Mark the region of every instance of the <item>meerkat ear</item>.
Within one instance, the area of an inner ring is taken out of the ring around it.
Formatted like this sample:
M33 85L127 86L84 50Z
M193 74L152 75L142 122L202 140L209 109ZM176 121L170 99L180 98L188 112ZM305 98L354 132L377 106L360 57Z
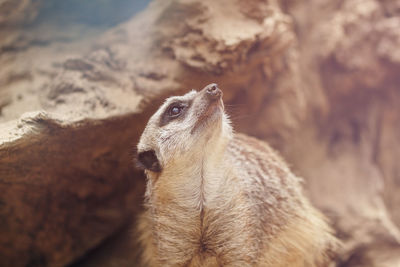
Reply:
M137 166L142 169L146 169L155 172L161 172L161 167L157 157L154 150L150 150L146 151L138 153L137 162Z

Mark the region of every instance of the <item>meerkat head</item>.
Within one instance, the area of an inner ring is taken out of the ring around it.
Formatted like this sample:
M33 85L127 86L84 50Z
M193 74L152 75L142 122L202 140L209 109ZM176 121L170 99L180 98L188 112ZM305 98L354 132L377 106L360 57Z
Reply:
M183 164L187 163L192 164L194 160L198 159L206 153L212 153L224 146L232 135L232 131L228 117L224 112L224 107L222 99L222 92L216 84L210 84L200 91L193 90L182 96L176 96L167 98L163 104L150 119L139 141L137 158L139 167L149 171L160 172L164 169L177 163Z

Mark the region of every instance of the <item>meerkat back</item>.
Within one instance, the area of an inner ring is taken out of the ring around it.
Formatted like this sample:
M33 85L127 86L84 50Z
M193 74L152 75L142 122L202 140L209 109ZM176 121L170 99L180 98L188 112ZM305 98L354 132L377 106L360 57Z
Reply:
M224 111L221 91L216 84L210 84L200 91L192 91L182 96L168 98L150 119L142 135L138 145L138 166L144 169L147 177L145 200L146 209L139 222L140 241L143 248L143 263L147 266L275 266L314 267L331 266L331 258L338 246L338 242L327 223L325 217L310 204L303 194L300 179L291 172L284 161L265 142L240 134L234 134L229 120Z

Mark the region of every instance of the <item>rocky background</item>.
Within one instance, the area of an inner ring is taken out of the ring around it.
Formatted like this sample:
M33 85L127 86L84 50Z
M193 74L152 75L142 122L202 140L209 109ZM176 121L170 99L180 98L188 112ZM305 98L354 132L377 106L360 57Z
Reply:
M217 82L224 92L224 100L236 130L264 139L283 154L295 172L305 178L305 188L313 203L329 217L344 245L338 266L400 266L400 165L396 163L400 154L400 0L317 0L305 1L283 0L154 0L149 4L145 1L100 1L0 0L0 266L135 266L137 247L130 242L134 237L130 228L141 205L145 177L133 167L134 148L147 120L166 95L183 93L192 88L200 89L208 83Z

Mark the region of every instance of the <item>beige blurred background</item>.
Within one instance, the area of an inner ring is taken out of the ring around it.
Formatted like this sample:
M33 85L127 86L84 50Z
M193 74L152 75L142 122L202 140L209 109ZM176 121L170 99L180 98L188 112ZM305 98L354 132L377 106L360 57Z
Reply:
M224 99L235 129L267 141L283 155L295 173L303 177L305 189L312 202L328 216L344 246L337 266L399 267L400 261L400 142L400 0L315 0L305 1L283 0L140 0L62 1L40 0L0 0L0 266L136 266L136 255L140 249L134 244L135 217L142 207L144 176L133 167L135 145L149 117L165 96L183 93L193 88L199 89L212 82L218 83L224 93Z

